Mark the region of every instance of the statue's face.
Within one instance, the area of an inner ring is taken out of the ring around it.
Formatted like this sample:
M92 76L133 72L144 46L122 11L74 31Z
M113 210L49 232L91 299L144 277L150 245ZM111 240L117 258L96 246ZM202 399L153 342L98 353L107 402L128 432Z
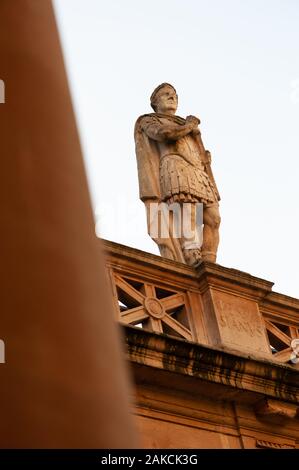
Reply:
M166 86L159 90L159 91L156 97L156 110L158 113L169 114L175 114L178 104L178 98L176 93L173 88Z

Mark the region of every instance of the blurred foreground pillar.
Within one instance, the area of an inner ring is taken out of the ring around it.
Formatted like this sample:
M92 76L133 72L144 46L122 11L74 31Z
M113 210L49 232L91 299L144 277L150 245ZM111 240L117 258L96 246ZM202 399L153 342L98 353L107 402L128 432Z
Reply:
M5 104L0 104L1 184L1 296L0 337L5 341L6 363L0 365L0 447L13 447L123 448L136 446L129 413L127 376L121 356L120 338L115 326L102 262L94 232L94 224L80 148L51 1L45 0L1 0L0 7L0 78L5 82Z

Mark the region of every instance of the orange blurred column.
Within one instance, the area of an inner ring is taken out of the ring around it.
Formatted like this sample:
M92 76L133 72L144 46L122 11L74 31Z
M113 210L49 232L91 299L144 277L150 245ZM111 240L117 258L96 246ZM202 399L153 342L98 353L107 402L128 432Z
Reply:
M117 328L114 324L109 292L94 230L94 224L78 136L52 6L50 0L0 0L0 77L5 83L5 104L0 104L1 193L1 294L0 337L5 341L6 363L0 365L0 447L13 447L123 448L136 446L129 410L129 386L121 351Z

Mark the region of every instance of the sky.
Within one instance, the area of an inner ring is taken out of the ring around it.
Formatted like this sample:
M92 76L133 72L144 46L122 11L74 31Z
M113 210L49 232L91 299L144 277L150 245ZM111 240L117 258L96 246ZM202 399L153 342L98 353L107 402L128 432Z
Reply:
M159 250L147 233L144 204L139 200L138 180L133 131L137 116L151 111L149 97L155 87L164 81L173 84L179 96L178 115L185 117L192 114L201 118L200 128L205 146L212 153L212 167L221 197L220 209L222 218L217 262L221 265L241 270L275 283L273 290L299 298L299 213L298 209L299 193L299 2L294 0L141 0L54 0L55 9L92 199L96 233L103 238L156 254Z

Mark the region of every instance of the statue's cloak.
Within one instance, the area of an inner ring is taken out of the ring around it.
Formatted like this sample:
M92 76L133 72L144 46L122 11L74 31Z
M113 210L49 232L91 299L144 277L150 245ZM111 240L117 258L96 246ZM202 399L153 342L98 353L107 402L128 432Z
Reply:
M140 199L143 201L150 199L161 201L161 196L159 174L160 158L158 146L157 142L147 136L145 132L142 129L141 124L142 120L149 118L160 122L160 118L166 118L177 124L184 125L186 120L178 116L172 116L156 113L141 115L136 122L134 134L139 182L139 191Z

